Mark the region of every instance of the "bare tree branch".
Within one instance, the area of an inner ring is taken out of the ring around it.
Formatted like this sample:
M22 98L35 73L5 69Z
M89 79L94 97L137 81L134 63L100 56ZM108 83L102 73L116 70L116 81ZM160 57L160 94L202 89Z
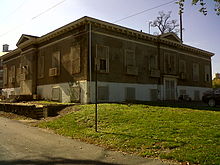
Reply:
M177 20L170 20L171 15L171 11L170 10L167 14L162 11L160 11L159 14L159 16L155 19L151 25L153 27L157 27L159 29L160 33L161 34L168 33L166 32L171 32L178 33L179 31L180 30L175 30L179 27L179 23L178 25Z

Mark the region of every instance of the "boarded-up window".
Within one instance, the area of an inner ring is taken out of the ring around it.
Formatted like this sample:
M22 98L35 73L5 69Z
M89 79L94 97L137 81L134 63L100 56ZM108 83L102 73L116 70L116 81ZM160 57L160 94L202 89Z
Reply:
M138 75L138 67L136 65L135 52L132 50L125 50L125 59L126 73L130 75Z
M109 99L109 90L108 86L99 86L98 89L98 100L101 101L108 101Z
M186 95L186 90L182 89L182 91L181 89L179 95Z
M16 70L15 65L12 65L9 71L9 83L14 83L15 81L15 77L16 73L15 75Z
M211 80L211 76L210 65L205 65L205 80L204 78L205 82L210 82Z
M196 101L200 101L200 91L194 91L194 100Z
M186 73L186 61L184 60L180 60L179 65L179 72L182 73Z
M11 65L12 78L15 79L16 72L16 68L14 64L12 67Z
M199 64L197 63L193 63L193 81L199 81Z
M8 82L8 71L6 66L4 66L3 69L3 80L5 86Z
M98 71L106 73L109 72L109 48L106 46L101 45L97 45L96 48L96 54L97 52L96 56L97 68Z
M176 68L176 56L172 54L165 54L165 69L166 73L171 74L175 74L177 69Z
M80 87L78 86L74 86L70 87L70 94L71 102L79 102L80 100Z
M44 62L44 58L45 59L44 55L40 55L38 58L38 78L43 78L44 76L45 60Z
M136 66L135 53L133 50L125 50L125 65L128 66Z
M71 73L74 74L80 73L80 67L81 69L80 60L80 51L81 53L80 45L78 44L71 47L71 56L70 54L71 61L70 59L71 63Z
M153 70L158 68L157 65L157 55L151 55L149 58L149 70Z
M52 90L52 100L55 101L59 101L61 97L60 98L61 91L60 93L60 88L58 87L53 87Z
M60 68L60 51L57 51L53 53L52 56L52 68L57 68L59 72Z
M16 82L19 83L20 82L21 72L21 64L20 64L16 71Z
M151 101L157 101L158 97L158 90L156 89L150 89Z
M135 100L136 96L135 95L135 88L129 87L127 87L125 91L126 100L128 101L132 101Z

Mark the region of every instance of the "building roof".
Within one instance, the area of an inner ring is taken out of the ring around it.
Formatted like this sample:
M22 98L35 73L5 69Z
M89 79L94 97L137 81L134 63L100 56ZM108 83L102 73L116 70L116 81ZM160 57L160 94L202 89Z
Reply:
M21 51L19 48L23 48L28 46L32 44L38 44L46 41L56 37L65 33L72 30L73 29L85 24L89 24L97 26L99 26L102 28L122 33L130 36L134 36L138 38L147 40L156 41L173 46L186 50L209 56L211 57L215 54L201 49L200 49L187 45L183 44L179 37L173 33L168 33L161 35L157 36L142 32L128 28L111 23L85 16L77 20L59 28L44 35L40 37L23 34L17 43L18 48L6 55L7 57Z
M0 52L0 57L8 53L9 52Z

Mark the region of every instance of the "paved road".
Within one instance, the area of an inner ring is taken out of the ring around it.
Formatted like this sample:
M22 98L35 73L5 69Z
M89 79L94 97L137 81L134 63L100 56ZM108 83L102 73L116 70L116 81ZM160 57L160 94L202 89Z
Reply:
M143 165L165 165L160 160L156 160L146 159L117 152L109 151L97 146L88 144L75 140L50 133L38 128L28 126L18 121L15 121L0 117L0 165L39 165L43 164L47 165L67 165L71 164L76 165L116 165L120 164Z

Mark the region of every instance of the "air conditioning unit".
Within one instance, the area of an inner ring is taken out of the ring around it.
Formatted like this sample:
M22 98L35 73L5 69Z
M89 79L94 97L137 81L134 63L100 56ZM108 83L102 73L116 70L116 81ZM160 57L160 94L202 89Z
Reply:
M55 66L55 68L50 68L49 71L49 76L51 77L59 75L58 74L58 70Z
M20 81L25 81L27 78L27 74L26 73L22 73L21 75L20 73Z
M180 74L180 78L181 80L185 80L186 78L186 73L182 72Z
M127 74L132 75L138 75L138 67L134 66L127 66L126 71Z

